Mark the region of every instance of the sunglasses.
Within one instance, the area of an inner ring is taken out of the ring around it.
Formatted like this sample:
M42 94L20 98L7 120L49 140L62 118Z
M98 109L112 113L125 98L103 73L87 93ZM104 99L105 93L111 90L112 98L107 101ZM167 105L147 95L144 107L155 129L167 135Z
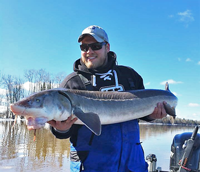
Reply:
M93 51L98 50L99 50L103 47L101 46L108 44L105 42L99 42L95 43L87 44L82 44L80 45L80 49L85 52L86 52L89 50L89 46Z

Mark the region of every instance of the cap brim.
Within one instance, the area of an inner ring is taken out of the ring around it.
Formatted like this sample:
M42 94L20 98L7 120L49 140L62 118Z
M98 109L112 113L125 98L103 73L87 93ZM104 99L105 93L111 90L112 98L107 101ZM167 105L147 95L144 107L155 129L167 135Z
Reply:
M86 35L90 35L98 42L104 42L104 40L93 34L87 34L89 33L80 35L79 39L78 37L78 42L81 42L83 40Z
M83 34L81 35L80 35L79 39L78 37L78 42L81 42L86 35L87 34Z

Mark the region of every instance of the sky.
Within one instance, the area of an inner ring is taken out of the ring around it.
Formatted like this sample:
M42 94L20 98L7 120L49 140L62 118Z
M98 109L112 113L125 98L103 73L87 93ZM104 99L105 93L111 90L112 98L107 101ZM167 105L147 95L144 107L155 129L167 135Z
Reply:
M56 74L62 72L69 74L73 71L73 65L74 61L80 58L80 52L78 39L83 29L91 25L98 25L105 29L108 35L111 48L117 55L118 64L133 67L143 78L146 89L165 89L164 84L168 81L170 89L178 98L177 116L181 118L200 120L200 20L200 0L117 0L113 1L103 0L99 1L91 0L56 0L0 0L0 75L10 75L23 78L25 70L34 69L36 70L43 69L52 74Z

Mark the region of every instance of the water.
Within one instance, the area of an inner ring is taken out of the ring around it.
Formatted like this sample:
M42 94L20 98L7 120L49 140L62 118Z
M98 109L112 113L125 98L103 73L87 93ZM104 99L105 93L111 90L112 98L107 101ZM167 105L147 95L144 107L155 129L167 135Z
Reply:
M58 171L62 172L69 168L69 141L65 139L66 140L62 140L56 139L54 137L48 129L41 129L37 131L36 136L36 141L33 141L34 135L33 131L28 131L25 126L24 122L20 122L15 125L15 127L12 127L13 121L0 121L0 172L30 172L28 171L36 172L47 172L45 171L53 172Z
M36 141L33 141L34 134L33 131L28 131L23 121L18 122L14 127L12 127L13 121L0 121L0 172L30 172L28 171L36 172L56 172L54 171L64 172L69 171L69 148L70 144L68 139L60 140L55 138L51 133L48 128L41 129L37 131L36 136ZM156 154L158 160L156 165L159 166L164 170L168 170L169 168L170 149L173 137L177 134L185 132L193 132L194 127L167 126L157 125L150 125L140 124L141 137L141 141L145 152L145 156L151 153Z

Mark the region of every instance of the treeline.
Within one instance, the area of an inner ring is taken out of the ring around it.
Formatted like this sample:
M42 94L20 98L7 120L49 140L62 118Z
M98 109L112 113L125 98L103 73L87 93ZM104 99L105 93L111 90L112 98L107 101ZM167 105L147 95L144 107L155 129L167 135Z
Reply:
M7 118L14 118L14 115L10 112L9 105L10 104L16 102L21 99L32 93L48 89L57 88L66 75L65 73L59 73L55 75L53 75L43 69L36 70L32 69L28 70L26 70L25 69L23 78L18 77L14 76L1 74L0 83L0 89L4 89L4 94L0 94L0 105L8 106L6 111L3 115Z
M188 126L192 125L190 126L195 125L200 125L200 121L188 119L175 117L177 118L173 119L171 118L173 117L168 117L168 116L166 117L161 119L157 119L153 121L150 122L152 123L156 123L167 124L171 124L184 125Z

